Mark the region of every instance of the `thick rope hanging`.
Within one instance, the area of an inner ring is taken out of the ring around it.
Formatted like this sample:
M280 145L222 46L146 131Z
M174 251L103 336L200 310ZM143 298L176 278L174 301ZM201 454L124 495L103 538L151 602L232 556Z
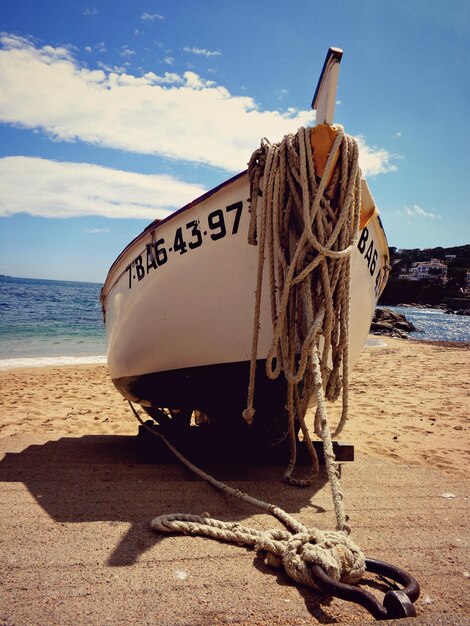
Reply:
M249 424L254 420L255 379L264 265L268 265L273 340L266 362L266 375L273 380L283 373L287 382L287 400L290 458L284 477L288 482L299 485L309 484L318 472L318 461L305 420L305 414L312 397L316 402L315 431L324 444L328 475L337 485L332 488L339 492L339 482L334 480L335 468L328 460L334 459L325 400L336 400L342 391L342 415L334 434L339 434L347 420L349 371L348 367L350 276L350 256L356 245L360 214L360 174L357 142L339 127L322 176L317 178L311 143L310 129L301 128L295 135L287 135L281 143L272 145L265 141L253 154L249 164L251 207L249 242L259 246L251 362L247 406L242 415ZM293 477L296 460L297 427L301 430L312 460L312 477L300 480Z

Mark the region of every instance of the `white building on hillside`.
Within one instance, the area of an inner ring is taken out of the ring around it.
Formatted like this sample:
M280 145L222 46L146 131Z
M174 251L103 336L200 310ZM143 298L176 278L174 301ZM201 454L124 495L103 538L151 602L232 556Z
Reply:
M447 265L438 259L434 258L429 261L413 263L409 272L412 277L411 280L431 279L443 282L447 282Z

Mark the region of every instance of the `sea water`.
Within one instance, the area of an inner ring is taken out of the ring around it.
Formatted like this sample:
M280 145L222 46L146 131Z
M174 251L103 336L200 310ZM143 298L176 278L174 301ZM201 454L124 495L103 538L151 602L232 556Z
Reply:
M83 363L106 363L106 340L100 302L101 284L5 277L0 276L0 370L18 367ZM470 342L470 317L450 315L436 309L423 309L408 307L388 307L403 314L417 327L419 332L411 333L410 337L416 339Z
M0 277L0 369L37 365L106 362L106 342L100 302L100 294L101 284L6 277Z
M410 339L425 340L433 340L460 342L470 342L470 316L465 316L445 313L442 309L434 309L411 307L388 306L386 307L394 312L404 314L408 321L412 322L418 331L409 334Z

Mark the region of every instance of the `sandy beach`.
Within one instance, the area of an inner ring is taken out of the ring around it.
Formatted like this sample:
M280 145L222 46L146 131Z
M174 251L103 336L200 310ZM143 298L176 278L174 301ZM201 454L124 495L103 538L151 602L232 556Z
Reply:
M313 591L296 587L284 576L259 563L248 549L203 539L174 536L157 537L148 528L152 516L181 510L198 514L208 509L213 516L259 528L273 528L278 522L218 493L178 465L142 465L136 461L133 444L137 426L127 404L115 390L104 365L11 369L0 374L1 405L0 442L1 527L0 550L0 624L228 624L368 623L374 620L364 609L337 599L325 604ZM470 345L462 344L427 343L386 338L386 347L366 347L351 377L350 420L340 438L355 445L355 461L343 467L343 487L355 539L368 554L408 569L423 587L414 624L469 624L470 538L469 506L470 394ZM280 468L247 468L240 473L222 468L220 476L230 484L281 506L307 525L331 528L335 526L330 495L323 479L307 491L290 488L279 482Z
M366 348L352 374L350 390L350 419L340 438L354 443L357 455L413 465L424 465L468 476L470 444L470 348L467 344L425 343L386 338L386 347ZM127 404L115 389L109 377L106 366L81 366L14 369L0 373L0 407L1 411L0 438L23 434L50 434L56 436L98 435L102 434L135 435L137 425ZM330 412L333 426L337 407L332 406Z

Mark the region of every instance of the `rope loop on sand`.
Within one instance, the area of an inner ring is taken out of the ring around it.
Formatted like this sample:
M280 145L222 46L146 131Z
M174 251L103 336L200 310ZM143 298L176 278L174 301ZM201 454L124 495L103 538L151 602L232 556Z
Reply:
M247 503L270 514L281 522L286 527L264 531L249 528L237 523L227 522L212 518L208 512L198 515L182 513L167 514L154 518L151 522L151 528L157 533L177 533L200 536L254 548L257 553L265 554L265 563L276 568L284 567L287 574L298 583L317 588L309 568L316 564L321 566L330 578L341 582L352 583L358 582L365 573L365 557L361 550L349 537L349 530L324 531L319 529L306 527L280 507L252 496L239 489L235 489L220 481L196 466L177 450L163 434L148 426L129 401L132 412L141 425L155 436L159 437L168 448L188 469L219 490L239 500Z
M302 528L300 532L293 533L286 530L278 529L263 531L249 528L237 523L226 522L212 518L207 512L201 515L175 514L156 517L151 523L152 530L159 533L177 533L201 536L254 548L256 552L264 555L266 564L276 568L283 567L289 577L297 583L302 584L318 589L311 572L311 565L319 565L331 579L347 583L357 583L365 572L365 560L361 551L344 532Z

